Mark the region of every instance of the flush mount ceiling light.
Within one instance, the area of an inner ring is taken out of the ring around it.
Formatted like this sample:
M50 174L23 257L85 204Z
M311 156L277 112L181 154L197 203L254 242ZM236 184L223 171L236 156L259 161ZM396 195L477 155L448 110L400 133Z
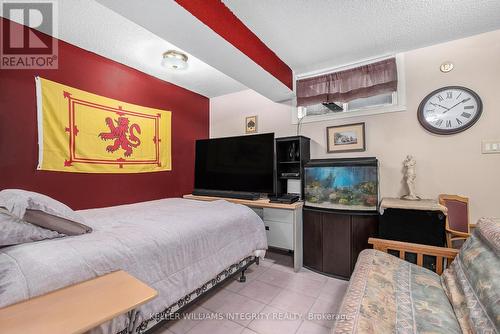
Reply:
M182 70L187 68L188 66L188 56L185 54L178 51L173 50L169 50L163 54L162 66L175 70Z

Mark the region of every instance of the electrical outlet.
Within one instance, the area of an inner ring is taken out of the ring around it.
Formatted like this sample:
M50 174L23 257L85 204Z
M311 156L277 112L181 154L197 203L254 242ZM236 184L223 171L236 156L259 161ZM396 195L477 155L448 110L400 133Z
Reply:
M500 140L483 140L482 143L482 153L485 154L500 154Z

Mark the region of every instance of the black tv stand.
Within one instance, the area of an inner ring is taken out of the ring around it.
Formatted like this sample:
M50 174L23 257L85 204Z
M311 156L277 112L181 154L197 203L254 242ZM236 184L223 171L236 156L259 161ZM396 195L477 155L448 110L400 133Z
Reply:
M250 200L257 200L261 198L260 193L246 192L230 191L220 190L198 189L194 189L192 193L193 195L202 196L221 197L241 199Z

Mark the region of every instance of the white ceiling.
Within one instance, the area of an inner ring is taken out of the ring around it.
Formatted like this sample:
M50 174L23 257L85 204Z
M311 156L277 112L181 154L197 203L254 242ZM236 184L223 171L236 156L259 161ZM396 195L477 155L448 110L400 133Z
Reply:
M298 74L334 67L460 38L500 28L500 0L287 0L223 0L226 5L271 49ZM274 77L172 0L56 0L58 4L59 38L65 41L153 76L209 97L214 97L250 88L275 101L283 101L293 97L293 93ZM184 50L189 57L189 68L185 71L173 71L161 67L161 54L170 49Z
M464 37L500 28L500 0L314 0L278 0L266 1L244 0L223 0L227 7L271 49L298 74L339 66L363 60L405 51Z
M169 70L161 66L162 54L169 49L182 50L144 28L93 0L58 0L59 39L136 69L140 71L198 93L207 97L217 96L246 89L245 86L190 54L186 52L189 58L187 70L179 71Z
M194 55L204 62L241 83L274 101L283 101L293 98L293 92L281 82L269 73L234 46L203 23L173 0L135 0L131 1L115 0L96 0L101 4L141 26L158 36L176 45L180 48ZM207 82L216 87L220 85L216 77L207 78Z

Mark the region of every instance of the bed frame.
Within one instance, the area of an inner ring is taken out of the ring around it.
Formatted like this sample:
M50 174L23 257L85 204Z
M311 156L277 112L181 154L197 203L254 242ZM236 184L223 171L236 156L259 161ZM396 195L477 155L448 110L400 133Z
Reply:
M237 263L233 264L195 290L181 298L177 302L145 320L137 324L139 313L131 312L128 315L128 327L117 333L118 334L130 334L134 333L139 334L150 332L152 332L159 327L163 326L167 322L172 320L178 318L176 315L181 314L196 301L235 276L240 275L238 279L239 282L246 282L245 270L253 264L259 265L259 257L254 256L250 256L245 258Z

